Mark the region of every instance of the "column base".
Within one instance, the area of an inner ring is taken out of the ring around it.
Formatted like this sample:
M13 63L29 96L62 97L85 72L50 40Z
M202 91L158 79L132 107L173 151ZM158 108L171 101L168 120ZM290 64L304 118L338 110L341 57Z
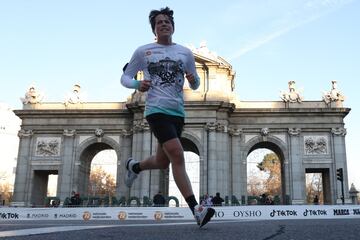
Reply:
M291 202L292 205L304 205L304 200L302 199L293 199Z
M10 205L10 207L25 207L26 205L26 203L24 202L11 202Z

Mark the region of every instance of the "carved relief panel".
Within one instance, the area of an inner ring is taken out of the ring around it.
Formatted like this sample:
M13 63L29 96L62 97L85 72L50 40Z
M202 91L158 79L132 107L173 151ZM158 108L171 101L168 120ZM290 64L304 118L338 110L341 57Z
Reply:
M304 136L304 154L307 155L311 155L328 154L329 152L329 141L327 136Z
M36 145L35 156L42 156L40 157L47 156L60 156L61 138L59 137L38 137L36 141Z

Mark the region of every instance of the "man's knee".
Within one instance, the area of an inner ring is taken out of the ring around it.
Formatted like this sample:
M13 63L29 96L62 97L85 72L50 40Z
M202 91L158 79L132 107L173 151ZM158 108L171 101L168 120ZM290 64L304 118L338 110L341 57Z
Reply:
M167 169L169 166L170 162L166 161L168 162L162 161L160 161L159 164L159 168L162 169Z
M168 149L168 153L172 160L177 159L181 159L182 161L183 157L183 152L182 148L177 148L176 147Z

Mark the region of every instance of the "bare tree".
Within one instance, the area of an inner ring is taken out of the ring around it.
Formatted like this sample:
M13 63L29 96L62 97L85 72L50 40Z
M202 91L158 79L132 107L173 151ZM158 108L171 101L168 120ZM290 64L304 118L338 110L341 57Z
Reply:
M3 203L3 201L7 204L11 202L13 193L12 192L12 185L10 183L6 182L1 184L0 185L0 201L1 201L0 205L4 204Z
M318 196L319 202L320 203L324 202L323 201L323 195L322 182L321 173L309 173L307 174L306 175L306 185L307 199L307 203L313 203L315 196Z
M91 171L90 176L88 189L89 195L97 196L101 197L108 196L110 197L115 195L116 185L114 177L110 174L107 173L103 168L99 166L100 167L96 167Z
M254 171L253 171L249 174L248 178L247 187L247 191L249 196L259 196L265 192L266 192L266 188L265 183L266 179L263 178L258 174Z

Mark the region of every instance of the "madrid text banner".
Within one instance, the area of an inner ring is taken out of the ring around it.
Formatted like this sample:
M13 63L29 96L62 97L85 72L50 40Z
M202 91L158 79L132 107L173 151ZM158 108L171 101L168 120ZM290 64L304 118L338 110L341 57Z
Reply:
M29 220L81 220L85 221L102 220L116 220L120 221L141 220L161 221L164 220L192 220L193 216L188 208L168 207L100 207L96 208L0 208L0 221ZM332 219L355 218L360 218L360 205L292 205L282 206L253 206L215 207L216 212L214 216L215 220L257 220L264 220L299 219Z

